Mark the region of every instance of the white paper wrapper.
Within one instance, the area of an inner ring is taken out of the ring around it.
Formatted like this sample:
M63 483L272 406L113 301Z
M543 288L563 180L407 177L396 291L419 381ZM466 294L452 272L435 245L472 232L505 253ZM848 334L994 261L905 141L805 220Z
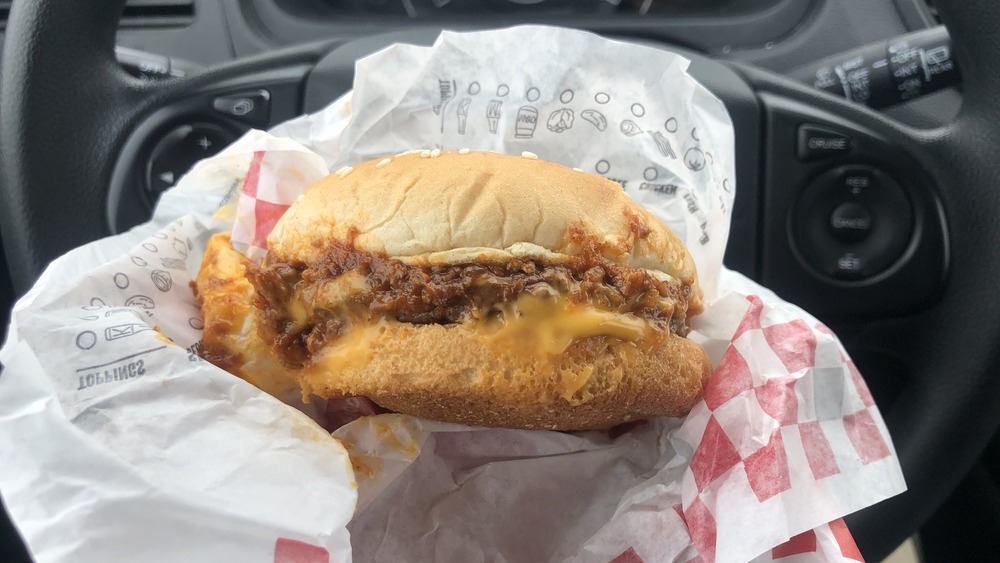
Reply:
M905 489L886 429L863 382L834 336L809 315L721 265L733 193L733 131L723 105L687 75L682 57L564 29L524 27L476 34L444 34L433 48L395 46L359 62L355 91L316 115L302 117L266 133L254 132L196 168L162 199L150 225L85 246L54 262L30 294L19 302L8 342L0 354L6 368L0 380L0 487L12 515L39 561L151 559L162 561L342 561L354 557L364 561L833 561L860 558L840 517ZM307 185L334 167L409 149L434 147L526 152L618 179L629 194L674 227L694 254L709 305L690 336L704 345L718 369L702 401L686 419L658 419L615 431L572 434L469 428L390 414L364 418L335 431L352 456L308 417L195 356L201 325L188 283L196 272L209 233L230 228L249 256L260 257L271 225Z

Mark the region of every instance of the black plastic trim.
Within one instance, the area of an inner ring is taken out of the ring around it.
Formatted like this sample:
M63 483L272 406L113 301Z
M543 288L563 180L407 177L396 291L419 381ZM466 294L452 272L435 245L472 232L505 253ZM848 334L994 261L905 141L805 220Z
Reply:
M895 5L907 27L912 31L940 25L940 21L936 16L929 8L926 0L893 0Z
M353 18L340 20L305 18L288 13L271 0L246 0L237 6L247 26L246 32L257 37L238 37L234 28L234 40L243 40L244 48L261 49L267 44L283 44L311 39L334 37L348 40L376 33L436 28L446 25L449 29L464 30L505 27L527 23L535 23L580 28L607 35L626 35L632 38L643 38L681 44L693 49L708 52L720 52L727 46L762 45L770 41L776 41L793 32L814 9L825 0L778 0L762 10L734 15L719 13L694 16L672 16L668 18L616 17L583 17L531 18L504 16L500 15L485 22L480 18L450 19L445 22L425 22L402 19L396 21Z

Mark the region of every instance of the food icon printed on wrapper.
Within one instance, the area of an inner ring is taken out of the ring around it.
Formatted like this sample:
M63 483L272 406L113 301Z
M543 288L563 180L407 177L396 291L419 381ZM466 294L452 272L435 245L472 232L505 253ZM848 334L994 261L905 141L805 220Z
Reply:
M497 134L499 123L503 101L494 99L489 102L487 106L486 115L490 133Z
M572 128L574 120L574 113L571 109L565 108L554 110L547 121L547 127L549 131L556 133L561 133Z
M463 98L459 103L457 110L458 129L458 133L464 135L466 131L469 109L472 101L471 98Z
M528 139L533 138L535 130L537 126L538 117L538 113L537 109L531 106L522 106L518 111L516 121L515 138L520 139Z
M593 109L587 109L581 112L581 118L588 122L600 131L602 132L607 129L607 118L600 112Z
M456 82L453 80L445 80L439 79L439 102L433 106L434 115L441 115L441 126L440 131L444 133L446 109L448 105L456 96Z
M651 137L656 145L658 150L662 156L674 159L677 158L668 139L660 131L648 131L648 133Z
M630 137L638 135L642 133L642 129L633 121L629 119L621 121L620 128L621 132L625 135Z

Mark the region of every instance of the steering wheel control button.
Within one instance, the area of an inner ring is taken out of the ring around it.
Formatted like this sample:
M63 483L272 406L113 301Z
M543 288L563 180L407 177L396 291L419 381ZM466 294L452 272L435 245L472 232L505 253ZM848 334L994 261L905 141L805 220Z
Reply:
M862 279L866 274L864 267L864 259L853 253L848 252L838 258L831 273L836 277L843 279Z
M254 126L265 126L268 122L270 110L270 93L265 89L250 91L214 97L212 103L213 109L227 116Z
M172 77L171 70L171 60L165 56L127 48L119 46L115 48L116 57L124 69L134 76L147 80L160 80Z
M153 202L164 191L173 186L197 161L214 155L236 139L236 135L214 124L201 123L176 127L161 138L150 153L146 173L147 190Z
M843 176L841 184L849 197L864 199L868 191L876 186L877 180L874 176L873 170L862 168L847 171Z
M789 222L789 237L798 259L818 275L839 280L862 280L876 275L886 270L899 260L912 239L914 226L912 206L906 193L896 180L880 169L865 164L831 168L808 184L793 207Z
M805 124L799 127L797 145L797 155L800 160L807 161L815 160L849 153L853 145L851 138L844 134L817 125Z
M871 233L873 220L872 214L866 206L853 200L842 204L835 208L830 218L830 228L835 237L846 242L857 242L865 239Z

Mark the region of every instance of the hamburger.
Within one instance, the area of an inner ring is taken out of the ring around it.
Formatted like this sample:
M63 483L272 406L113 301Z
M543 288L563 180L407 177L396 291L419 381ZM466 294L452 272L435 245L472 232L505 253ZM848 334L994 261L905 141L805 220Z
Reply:
M281 218L268 238L268 253L258 265L233 249L226 233L213 236L195 284L205 323L201 354L206 359L275 395L291 391L331 399L365 396L381 408L434 420L493 427L569 430L603 429L636 419L686 414L699 398L712 367L702 347L686 338L691 318L703 309L692 256L671 229L629 198L614 181L537 159L534 154L510 155L463 151L417 151L346 167L312 185Z

